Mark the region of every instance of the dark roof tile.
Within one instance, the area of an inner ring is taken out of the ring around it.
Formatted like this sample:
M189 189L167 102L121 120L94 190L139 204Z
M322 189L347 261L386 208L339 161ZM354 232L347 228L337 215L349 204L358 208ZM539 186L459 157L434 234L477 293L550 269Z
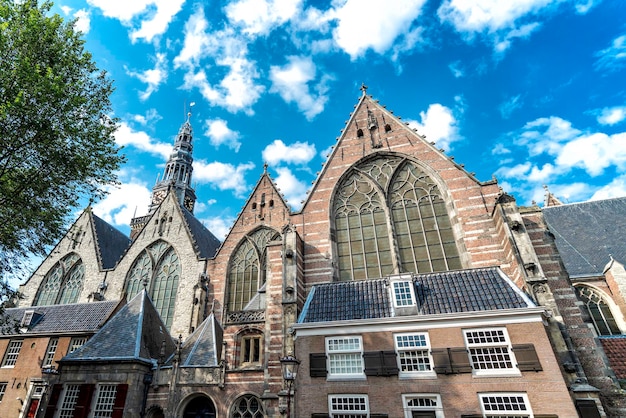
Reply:
M618 379L626 379L626 335L620 335L622 336L600 337L599 339L603 347L612 369Z

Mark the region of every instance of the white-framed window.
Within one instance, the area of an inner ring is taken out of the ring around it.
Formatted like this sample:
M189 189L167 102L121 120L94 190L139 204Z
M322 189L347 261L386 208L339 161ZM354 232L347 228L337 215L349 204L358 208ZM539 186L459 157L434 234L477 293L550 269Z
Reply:
M328 360L328 378L365 378L363 361L362 338L359 336L326 337L326 353Z
M360 418L369 416L369 404L367 395L347 394L342 394L338 395L328 395L329 415L333 418Z
M391 283L392 287L393 299L394 303L394 307L398 307L415 306L415 297L413 287L413 282L409 280L404 280L402 281L394 281Z
M533 418L532 410L526 393L479 393L479 397L482 413L485 418Z
M399 372L401 377L406 377L435 376L436 374L433 369L433 361L430 352L430 344L427 332L421 332L419 333L410 333L394 334L394 341L397 354Z
M67 354L69 354L81 347L87 342L87 337L75 337L71 339Z
M425 417L429 416L435 418L444 418L442 402L439 394L403 394L402 398L405 418L413 418L414 416Z
M74 413L75 408L80 390L80 384L70 384L65 386L63 395L61 405L59 409L59 413L58 418L72 418Z
M0 402L2 402L2 400L6 391L7 385L9 383L5 382L0 382Z
M46 353L42 362L42 368L49 367L53 365L54 354L55 355L59 340L58 337L54 337L49 339L48 345L46 349Z
M99 384L97 390L96 402L93 411L93 418L107 418L112 416L114 406L117 393L117 384Z
M14 367L16 363L20 351L24 340L11 340L8 346L3 360L2 367Z
M516 361L512 352L510 342L506 328L502 327L494 328L468 329L464 330L464 335L467 348L469 352L469 358L475 375L510 375L512 374L519 375L520 371L516 367Z

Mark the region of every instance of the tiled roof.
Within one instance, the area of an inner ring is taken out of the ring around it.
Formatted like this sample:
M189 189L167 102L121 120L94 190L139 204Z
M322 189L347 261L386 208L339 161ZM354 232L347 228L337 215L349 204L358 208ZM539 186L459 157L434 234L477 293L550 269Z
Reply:
M181 206L181 211L188 226L193 239L197 254L202 258L208 259L214 257L221 243L194 215L185 208Z
M604 268L609 262L611 257L626 265L626 242L623 238L626 233L626 197L549 207L542 209L543 214L550 231L554 234L556 245L562 258L569 275L573 277L602 275Z
M57 305L53 305L6 309L6 314L21 323L25 311L32 310L41 315L26 331L27 334L37 334L87 332L93 332L97 330L111 314L119 302L114 301Z
M60 362L74 362L98 360L114 361L119 360L137 360L150 362L159 357L163 341L165 341L165 358L169 357L175 350L175 344L145 290L137 295L117 312L85 345L64 357Z
M522 308L535 306L499 268L484 268L482 269L460 270L436 273L420 274L413 277L419 315L427 315ZM313 286L298 322L303 323L394 317L387 279L370 280L332 283Z
M114 267L122 255L130 245L131 241L128 237L95 215L91 214L93 221L94 231L100 258L103 269L109 269Z
M618 379L626 379L626 335L620 335L622 336L600 337L599 340L600 340L610 364L615 374Z
M184 343L181 352L181 359L180 361L181 367L216 367L219 363L223 337L223 329L215 319L212 313L189 337Z

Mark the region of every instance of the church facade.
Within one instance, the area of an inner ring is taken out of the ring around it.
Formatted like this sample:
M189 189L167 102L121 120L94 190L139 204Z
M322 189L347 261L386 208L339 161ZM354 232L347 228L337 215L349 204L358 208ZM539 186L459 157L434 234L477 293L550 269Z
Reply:
M25 298L10 312L18 318L27 311L45 318L45 310L73 305L108 306L96 329L90 329L82 345L58 351L44 376L31 366L28 377L19 388L9 379L20 372L26 346L15 342L36 334L29 351L45 353L50 340L61 334L70 340L75 332L70 323L51 331L28 324L21 335L4 336L0 341L5 356L0 374L6 400L21 398L20 403L0 401L0 413L19 410L20 417L158 417L323 417L436 417L453 416L590 417L623 415L626 407L618 379L624 378L618 360L624 341L625 254L613 250L605 265L582 276L572 273L573 264L560 256L569 252L559 240L572 227L558 222L572 213L550 215L561 206L554 197L546 207L522 208L492 180L483 183L364 92L299 212L292 212L265 169L222 243L192 215L196 199L192 186L193 134L189 119L180 129L162 178L154 185L149 213L133 220L129 239L86 209L29 280L19 288ZM301 361L296 379L285 381L280 360L289 355ZM30 407L33 381L40 387L35 407Z

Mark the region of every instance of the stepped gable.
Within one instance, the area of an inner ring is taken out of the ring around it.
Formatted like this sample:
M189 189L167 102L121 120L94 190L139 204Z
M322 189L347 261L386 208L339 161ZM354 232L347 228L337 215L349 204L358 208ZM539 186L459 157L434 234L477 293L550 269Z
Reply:
M81 347L61 359L61 363L97 361L124 361L133 360L151 363L160 356L163 344L165 349L164 357L169 357L176 349L175 344L145 290L143 290L124 306L89 340Z
M182 345L180 363L181 367L215 367L219 365L221 358L221 350L223 338L223 330L220 324L218 323L213 314L210 314L194 332L189 337Z
M179 206L188 229L191 236L194 248L199 257L206 259L209 259L214 257L221 244L220 240L197 219L190 211L183 207Z
M534 303L518 289L512 281L498 268L488 268L461 270L413 275L419 315L430 315L536 307ZM303 323L394 317L387 279L369 280L332 283L313 286L298 322Z
M555 237L555 242L567 271L572 278L580 277L599 276L603 274L604 268L612 258L626 265L626 242L623 238L626 234L626 197L619 198L545 207L541 210L550 231Z
M131 239L100 218L89 211L95 240L97 253L101 266L103 270L114 268L131 243Z
M119 302L115 301L55 305L39 306L20 308L12 308L6 309L5 313L7 317L21 323L25 311L34 311L35 315L31 324L22 334L33 335L66 332L92 332L98 330L114 311Z

